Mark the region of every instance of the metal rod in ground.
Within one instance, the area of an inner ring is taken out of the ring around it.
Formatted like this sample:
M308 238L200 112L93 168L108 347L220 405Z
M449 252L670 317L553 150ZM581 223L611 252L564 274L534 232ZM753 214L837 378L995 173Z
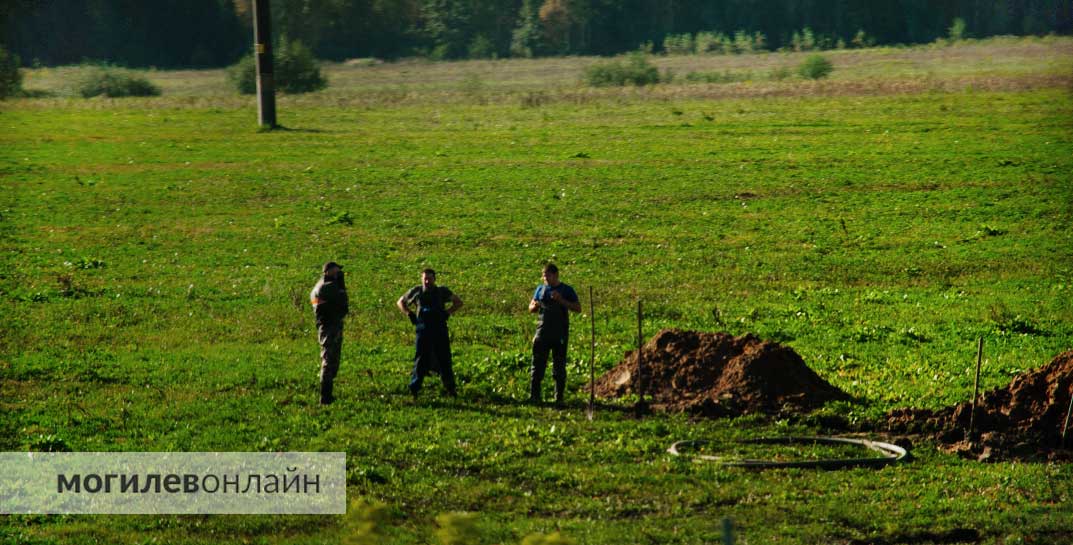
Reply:
M272 48L270 0L254 0L253 5L254 33L254 46L256 63L256 82L259 126L273 128L277 126L276 119L275 90Z
M642 302L638 299L637 306L637 388L639 396L639 400L636 408L639 413L643 411L645 403L644 396L644 387L643 376L644 372L643 351L643 326L642 328L643 319Z
M982 363L983 345L983 338L982 336L978 338L978 346L977 361L974 385L974 389L971 404L969 430L968 431L968 440L973 442L975 431L975 416L978 393L979 381Z
M1067 410L1067 414L1064 423L1061 438L1061 448L1065 449L1066 441L1066 436L1070 421L1071 414L1073 414L1073 387L1071 387L1071 395L1069 407Z
M594 372L595 350L595 319L594 302L593 287L590 286L589 294L591 326L590 329L591 333L590 372L590 394L587 418L592 421L594 415L595 399L595 376Z
M730 518L723 518L722 522L723 530L723 541L724 545L734 545L733 526L732 522Z

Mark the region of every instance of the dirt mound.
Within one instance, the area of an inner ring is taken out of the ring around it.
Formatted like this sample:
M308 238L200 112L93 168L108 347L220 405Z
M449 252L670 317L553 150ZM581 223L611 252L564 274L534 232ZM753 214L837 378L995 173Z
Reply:
M847 395L815 374L792 349L772 342L763 341L750 334L739 337L724 334L664 329L642 346L643 371L641 376L646 397L654 409L710 416L732 416L757 412L772 413L787 410L810 410L832 400L849 399ZM636 392L638 375L637 350L627 353L623 362L596 381L596 395L603 397L619 397Z
M936 411L917 409L898 409L888 414L887 422L889 431L932 436L947 450L980 460L1035 459L1070 459L1070 451L1060 451L1061 433L1073 390L1073 350L1057 356L1047 365L1037 370L1016 375L1007 387L994 389L983 394L977 404L975 419L976 441L967 441L966 434L970 423L971 403L966 402ZM1067 446L1073 448L1073 436Z

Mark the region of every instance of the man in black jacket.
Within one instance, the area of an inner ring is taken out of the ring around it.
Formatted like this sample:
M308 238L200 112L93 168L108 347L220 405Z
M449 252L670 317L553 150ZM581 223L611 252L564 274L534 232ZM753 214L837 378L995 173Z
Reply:
M322 278L318 281L311 292L310 299L314 310L318 332L318 339L321 349L320 384L320 403L326 405L333 402L333 382L339 367L343 334L343 320L348 312L348 300L342 267L334 262L329 262L324 265Z
M462 307L463 301L446 286L436 286L436 272L430 268L422 271L422 284L414 287L399 298L396 305L401 312L408 315L415 328L415 352L414 365L409 388L412 395L416 398L422 387L424 377L431 372L438 372L448 396L453 397L457 394L453 368L447 319ZM417 314L410 308L417 307Z

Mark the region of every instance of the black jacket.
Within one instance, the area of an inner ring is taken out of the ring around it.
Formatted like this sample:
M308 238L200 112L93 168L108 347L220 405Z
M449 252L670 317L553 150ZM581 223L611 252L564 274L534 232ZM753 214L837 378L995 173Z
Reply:
M311 293L311 302L313 304L317 325L340 323L349 311L349 303L345 286L333 279L322 277L314 287Z

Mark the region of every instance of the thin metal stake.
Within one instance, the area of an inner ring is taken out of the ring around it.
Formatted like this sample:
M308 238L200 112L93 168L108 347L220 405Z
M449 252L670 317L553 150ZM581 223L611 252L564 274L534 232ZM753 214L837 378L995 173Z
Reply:
M978 347L977 362L974 386L974 391L971 404L969 430L968 437L969 441L973 441L975 430L975 416L978 393L979 381L982 363L983 345L983 338L982 336L978 338Z
M591 326L591 335L590 376L590 396L587 416L588 420L592 421L594 416L595 396L595 376L594 372L595 350L595 315L594 306L593 287L590 286L589 294Z
M1073 388L1071 388L1071 396L1069 408L1068 408L1063 427L1061 444L1061 448L1065 449L1067 431L1069 427L1070 418L1073 413Z
M723 539L724 545L734 545L733 525L730 518L723 518L722 522L723 528Z
M639 401L637 407L638 415L642 412L645 404L644 397L644 390L643 375L644 371L643 360L643 330L642 326L643 320L642 302L638 298L637 307L637 349L638 367L637 388L639 395Z

